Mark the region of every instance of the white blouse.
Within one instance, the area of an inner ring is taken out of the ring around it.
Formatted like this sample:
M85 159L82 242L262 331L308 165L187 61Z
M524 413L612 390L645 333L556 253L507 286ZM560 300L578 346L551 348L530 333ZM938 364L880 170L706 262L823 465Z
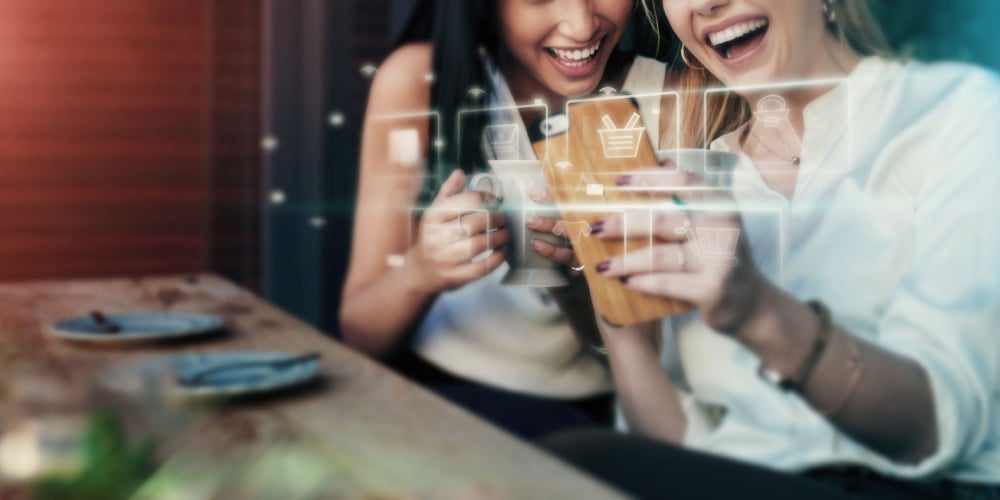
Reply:
M511 287L499 284L508 267L505 263L494 272L459 289L440 294L417 331L413 349L417 354L443 370L467 379L516 392L559 399L583 398L608 393L613 388L605 363L579 341L556 304L539 289ZM492 67L490 74L498 94L489 103L492 124L516 124L519 140L515 158L535 158L527 132L516 107L516 103L499 71ZM635 93L662 92L666 68L664 64L648 58L637 57L629 70L623 89ZM651 140L658 139L657 117L652 110L659 104L656 98L640 100L639 108Z
M889 475L913 478L945 477L974 482L1000 483L1000 120L1000 83L994 74L964 65L903 63L871 58L863 60L847 78L805 108L800 172L791 202L767 187L747 156L743 155L734 177L738 203L760 211L744 218L744 229L762 273L801 300L818 299L829 305L836 323L862 338L921 363L932 385L940 443L935 454L914 465L895 463L860 444L833 427L796 394L783 392L757 376L758 358L741 344L709 329L694 312L665 321L664 366L685 393L690 423L686 443L692 447L790 471L826 464L863 464ZM713 149L739 152L738 132L715 141Z

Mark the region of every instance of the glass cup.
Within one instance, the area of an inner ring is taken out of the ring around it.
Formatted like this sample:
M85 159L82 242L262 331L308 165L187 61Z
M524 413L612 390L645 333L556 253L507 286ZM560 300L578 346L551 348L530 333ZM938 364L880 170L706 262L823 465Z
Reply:
M532 188L548 186L539 160L490 160L491 173L476 174L469 181L470 189L488 193L495 197L506 217L506 226L511 235L506 258L509 269L501 281L503 285L526 287L554 287L567 286L569 282L557 263L535 252L531 246L531 241L536 238L562 247L566 240L552 234L530 230L525 227L525 222L532 216L558 217L558 211L552 206L539 205L530 199L528 195Z

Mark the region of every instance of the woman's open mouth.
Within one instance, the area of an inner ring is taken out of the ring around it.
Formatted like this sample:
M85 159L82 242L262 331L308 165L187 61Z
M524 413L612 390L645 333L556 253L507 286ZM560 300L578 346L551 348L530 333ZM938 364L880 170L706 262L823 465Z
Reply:
M567 48L545 47L545 51L553 62L556 69L565 76L572 78L576 78L587 76L594 71L600 58L602 46L606 36L598 40L590 46L578 48Z
M738 60L759 46L768 30L769 24L766 18L758 18L744 21L710 33L706 34L706 43L716 51L723 60Z

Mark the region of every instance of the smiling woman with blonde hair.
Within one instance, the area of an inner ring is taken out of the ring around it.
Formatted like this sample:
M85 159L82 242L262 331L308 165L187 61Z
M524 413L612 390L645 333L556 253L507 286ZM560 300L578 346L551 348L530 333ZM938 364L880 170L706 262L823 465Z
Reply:
M681 498L1000 498L1000 335L1000 220L994 199L1000 191L1000 122L1000 83L995 75L967 65L902 61L887 57L887 46L863 0L664 0L661 5L646 4L647 12L664 17L682 45L678 57L695 70L711 74L729 88L710 91L737 94L757 113L738 129L712 142L712 149L738 154L730 200L703 204L704 182L691 174L661 175L639 170L619 179L619 186L673 192L681 206L665 211L652 227L628 227L630 236L657 239L649 254L618 256L600 264L601 272L635 290L690 302L698 310L651 325L601 328L624 417L635 436L566 435L550 440L550 447L581 466L639 496ZM685 229L694 225L739 234L733 261L705 258ZM766 208L781 215L781 224L764 225L740 214L741 207ZM627 220L618 214L604 219L598 238L622 238ZM665 340L662 356L652 339L658 327Z

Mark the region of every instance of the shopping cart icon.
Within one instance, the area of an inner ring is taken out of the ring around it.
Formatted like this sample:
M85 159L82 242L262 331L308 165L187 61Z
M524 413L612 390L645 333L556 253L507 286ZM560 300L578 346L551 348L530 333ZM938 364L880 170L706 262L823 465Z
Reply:
M493 158L498 159L515 159L518 152L519 144L519 138L518 129L516 124L502 124L486 126L483 132L483 142L493 154Z
M645 131L645 127L636 127L641 117L638 113L634 113L624 127L618 128L608 114L601 117L605 128L598 130L605 157L610 158L637 158L642 137Z
M710 267L735 267L737 263L735 255L741 229L737 228L692 227L690 221L685 221L684 227L675 228L675 232L680 235L686 235L688 240L692 245L703 265Z

